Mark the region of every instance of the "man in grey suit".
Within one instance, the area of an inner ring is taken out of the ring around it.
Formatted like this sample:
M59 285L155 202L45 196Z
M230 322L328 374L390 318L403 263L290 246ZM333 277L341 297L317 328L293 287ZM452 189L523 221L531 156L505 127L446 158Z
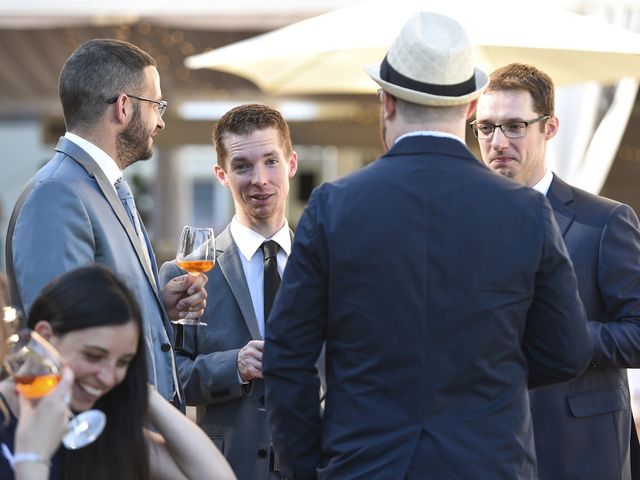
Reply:
M216 240L216 267L209 273L208 292L208 306L202 319L207 326L185 326L177 354L180 377L184 385L187 404L197 406L197 423L206 431L226 457L240 480L263 480L279 477L277 461L273 454L266 420L262 362L264 327L270 305L265 282L268 245L275 241L278 274L282 273L291 248L292 234L285 217L285 206L289 188L289 180L297 171L297 153L293 151L288 125L278 111L264 105L250 104L232 109L221 118L214 128L213 138L217 154L215 173L220 183L230 189L235 204L235 217ZM162 265L160 277L162 284L183 273L172 261Z
M6 260L11 287L12 303L27 312L43 287L55 276L81 265L98 262L112 269L133 289L143 314L150 380L164 397L181 407L183 403L172 346L173 330L169 320L201 313L206 300L206 276L194 277L183 275L160 290L157 278L157 269L151 244L135 207L132 194L123 178L123 171L132 163L151 158L153 138L165 125L161 117L167 105L162 99L159 76L153 58L135 46L122 41L99 39L82 44L67 60L60 75L59 90L67 131L55 148L56 154L28 183L14 208L7 235Z
M547 168L545 162L547 142L558 133L559 122L554 113L554 86L551 78L531 65L510 64L493 72L487 89L479 100L476 119L472 124L485 162L492 170L545 194L553 209L576 272L579 293L585 307L591 337L589 366L581 375L572 380L532 391L531 400L540 480L576 480L631 479L631 457L638 456L638 442L632 418L626 368L640 368L640 227L635 213L629 206L583 191L564 182Z

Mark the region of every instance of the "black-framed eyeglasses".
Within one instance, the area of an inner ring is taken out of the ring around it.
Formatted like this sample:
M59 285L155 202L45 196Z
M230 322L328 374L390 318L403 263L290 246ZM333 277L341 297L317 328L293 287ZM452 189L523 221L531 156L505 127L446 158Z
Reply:
M550 118L550 115L544 115L529 121L510 122L498 125L488 123L473 121L470 126L473 132L474 136L480 140L491 140L494 134L496 128L500 128L505 137L512 139L524 137L526 134L527 127L536 123Z
M150 98L124 93L129 97L144 101L150 102L156 104L158 113L162 117L168 106L167 101L160 101L154 100ZM119 96L119 95L107 101L106 103L112 104L116 102Z

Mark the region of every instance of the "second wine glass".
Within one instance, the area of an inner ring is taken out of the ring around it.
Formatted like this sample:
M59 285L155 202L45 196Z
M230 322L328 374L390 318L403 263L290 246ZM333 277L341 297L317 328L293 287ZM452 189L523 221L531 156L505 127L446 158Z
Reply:
M24 398L36 400L50 393L59 383L65 363L63 358L49 342L35 331L25 329L12 334L7 341L7 349L4 361L6 369L16 383L16 388ZM103 411L92 409L80 413L72 417L67 426L67 431L62 440L65 447L73 450L81 448L93 442L102 432L106 423L106 417Z
M192 275L198 275L206 272L212 269L215 264L215 240L214 233L212 228L203 227L185 226L180 236L176 257L176 265ZM206 325L206 323L200 321L198 317L189 312L185 318L174 321L174 323L185 325Z

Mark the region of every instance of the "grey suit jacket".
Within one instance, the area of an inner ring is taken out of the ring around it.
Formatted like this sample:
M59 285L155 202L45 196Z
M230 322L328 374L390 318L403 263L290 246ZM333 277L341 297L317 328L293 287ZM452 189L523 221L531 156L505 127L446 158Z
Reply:
M586 311L592 342L592 356L589 368L575 379L531 392L536 447L540 480L578 480L631 479L629 455L632 420L626 368L640 368L640 226L635 213L629 206L591 194L571 186L554 176L547 197L554 211L575 270L580 295ZM637 452L639 447L635 438L630 447Z
M57 153L32 179L25 188L14 208L7 233L6 252L7 272L10 280L12 303L23 308L26 314L43 287L60 274L86 264L97 262L110 268L124 280L133 291L142 311L150 379L164 397L181 405L181 394L174 398L174 394L180 391L177 379L175 360L171 343L173 331L165 312L157 281L157 273L151 244L146 242L152 262L151 266L145 261L141 243L127 214L112 185L92 158L82 148L62 137L55 149Z
M184 386L187 404L197 406L197 423L209 435L226 457L240 480L254 480L267 479L269 470L270 439L265 413L263 380L254 380L245 386L240 383L237 370L237 357L239 350L251 340L261 339L256 318L238 250L227 227L216 239L216 267L208 273L209 280L206 286L208 294L207 305L202 319L208 326L184 326L181 344L176 348L179 374ZM161 285L184 272L171 261L161 266L160 275Z

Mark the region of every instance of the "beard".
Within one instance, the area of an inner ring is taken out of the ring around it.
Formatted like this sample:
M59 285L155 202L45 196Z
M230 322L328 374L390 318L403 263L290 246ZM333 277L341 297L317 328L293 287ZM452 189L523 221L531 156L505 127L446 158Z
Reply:
M153 153L149 140L152 133L146 130L142 120L139 105L134 105L133 116L129 124L124 131L119 134L116 139L116 149L117 161L122 169L138 161L150 159Z

